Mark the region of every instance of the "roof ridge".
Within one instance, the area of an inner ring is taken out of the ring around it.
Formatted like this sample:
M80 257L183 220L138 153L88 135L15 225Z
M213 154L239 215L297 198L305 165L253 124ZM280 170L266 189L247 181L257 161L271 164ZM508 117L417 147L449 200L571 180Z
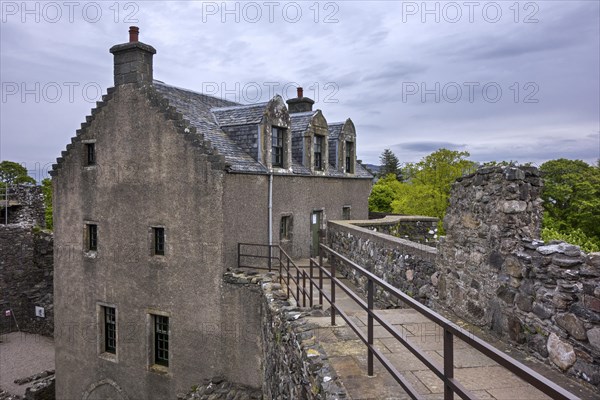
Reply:
M244 106L240 103L214 96L197 91L184 88L166 83L162 81L154 79L152 83L153 85L158 84L163 86L172 88L186 92L211 98L222 101L227 102L234 104L237 104L234 106L227 106L230 107Z
M269 102L263 102L259 103L256 103L244 105L229 106L221 107L216 107L210 108L210 112L226 111L239 109L255 107L262 107L267 106Z

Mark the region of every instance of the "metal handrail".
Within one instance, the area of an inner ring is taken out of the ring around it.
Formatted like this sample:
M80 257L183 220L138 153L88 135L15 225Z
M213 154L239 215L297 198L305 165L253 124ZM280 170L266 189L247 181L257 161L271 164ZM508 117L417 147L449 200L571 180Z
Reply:
M270 247L279 249L279 273L280 283L284 282L283 274L285 270L288 297L292 295L298 304L302 293L302 304L306 308L306 297L309 297L309 306L313 307L313 286L317 289L319 296L319 304L323 305L323 298L331 305L331 324L335 325L336 314L339 314L367 347L367 370L369 376L373 375L373 358L377 358L385 368L413 399L423 398L392 364L373 344L374 320L387 330L439 378L444 382L444 400L453 399L454 392L463 399L477 399L463 385L454 378L454 361L453 340L455 336L499 364L523 380L554 399L578 399L578 397L519 362L510 357L412 298L382 279L321 242L318 260L310 257L309 273L298 267L287 253L277 245L255 245L261 247ZM440 326L443 330L443 340L444 346L443 355L444 363L442 368L425 353L410 343L396 328L374 312L375 285L401 300L410 307ZM367 278L367 301L363 300L337 277L335 263L331 261L329 271L323 266L323 257L324 253L340 260ZM336 303L336 286L342 290L367 313L367 333L363 332ZM332 285L328 295L323 288L323 277L330 279ZM289 290L291 281L296 285L296 294ZM316 266L319 274L318 281L312 272ZM238 266L240 260L238 247ZM309 289L305 288L308 280Z

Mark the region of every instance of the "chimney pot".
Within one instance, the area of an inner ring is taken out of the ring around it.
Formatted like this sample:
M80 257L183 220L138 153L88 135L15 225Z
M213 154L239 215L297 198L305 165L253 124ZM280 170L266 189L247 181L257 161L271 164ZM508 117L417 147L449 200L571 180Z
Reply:
M139 28L136 26L131 26L129 30L129 42L138 42L139 40Z
M303 89L302 87L298 87L297 90L297 96L298 98L302 98L303 96Z

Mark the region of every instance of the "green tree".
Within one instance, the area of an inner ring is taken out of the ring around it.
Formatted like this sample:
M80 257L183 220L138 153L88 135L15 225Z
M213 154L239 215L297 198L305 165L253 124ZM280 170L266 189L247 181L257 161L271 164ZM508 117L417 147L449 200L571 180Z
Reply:
M545 162L540 167L544 181L544 188L542 194L545 209L543 223L547 235L552 232L563 235L571 235L580 238L584 235L594 243L600 244L600 167L592 166L580 160L557 159Z
M44 198L45 211L45 215L46 229L53 230L53 216L52 193L52 182L50 178L46 178L42 180L42 191Z
M398 159L394 153L389 149L385 149L380 157L380 161L381 167L378 176L381 177L385 177L392 173L395 176L397 180L401 181L402 179L400 164Z
M451 186L458 177L473 172L476 167L475 163L466 158L470 155L467 151L460 152L442 148L430 154L417 163L406 165L404 172L406 182L392 204L392 211L396 213L418 215L432 216L440 219L439 228L442 232L442 221L449 203Z
M2 182L2 186L18 184L25 183L30 183L34 184L37 182L32 177L28 176L26 168L19 164L15 162L5 160L0 163L0 182Z
M378 180L378 182L373 185L372 191L369 197L369 210L375 212L391 213L392 211L391 205L396 196L401 184L393 173L388 175Z

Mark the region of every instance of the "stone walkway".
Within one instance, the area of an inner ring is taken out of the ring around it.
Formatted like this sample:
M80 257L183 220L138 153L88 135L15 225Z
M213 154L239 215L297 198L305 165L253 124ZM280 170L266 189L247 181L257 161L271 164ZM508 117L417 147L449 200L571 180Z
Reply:
M14 332L0 335L0 387L10 393L15 395L24 396L26 388L32 384L18 385L14 383L14 379L24 378L48 370L54 370L54 344L53 339L44 336L19 332Z
M316 338L321 344L352 400L382 399L397 400L410 398L402 388L375 357L374 362L374 377L367 376L367 348L342 318L338 315L335 328L330 326L330 317L310 317L310 321L320 326ZM459 339L454 338L454 356L455 378L480 399L533 400L550 398ZM425 399L443 399L443 382L375 320L374 341L376 346ZM390 309L376 311L380 316L393 325L412 344L424 351L434 362L443 365L443 342L442 329L416 311L409 309ZM478 336L583 399L600 399L600 394L580 385L552 368L498 341L482 332L478 332ZM336 292L336 302L366 334L367 314L339 288ZM469 327L453 318L454 322L470 331ZM314 303L318 305L318 295L315 289ZM342 279L347 286L353 287L347 280ZM325 285L329 292L329 281ZM330 308L325 303L324 310Z

